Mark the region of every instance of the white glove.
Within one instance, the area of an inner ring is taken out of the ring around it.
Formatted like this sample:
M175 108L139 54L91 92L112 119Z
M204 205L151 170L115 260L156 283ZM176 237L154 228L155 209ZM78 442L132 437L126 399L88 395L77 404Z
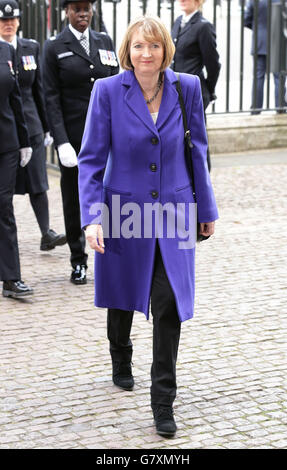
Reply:
M49 132L46 132L44 136L44 146L46 147L52 145L54 141L53 137L51 136Z
M70 143L65 143L58 146L58 153L60 161L64 167L72 167L77 166L78 162L76 153L74 149L71 145Z
M25 148L21 148L20 151L20 163L21 167L25 167L29 162L31 158L33 150L31 147L27 147Z

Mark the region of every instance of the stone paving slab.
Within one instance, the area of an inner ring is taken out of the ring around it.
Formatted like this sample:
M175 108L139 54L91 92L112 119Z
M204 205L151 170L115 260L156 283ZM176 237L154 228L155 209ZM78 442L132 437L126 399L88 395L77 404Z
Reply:
M252 155L214 156L212 176L220 213L214 238L197 248L197 282L195 318L183 324L178 363L178 394L175 404L175 412L178 428L175 438L166 440L155 433L149 402L152 324L142 313L136 313L133 327L135 388L133 392L120 391L111 382L111 366L106 335L106 311L93 307L93 253L89 250L89 278L87 286L75 286L70 283L69 249L65 246L43 254L39 249L40 233L27 197L15 196L15 203L23 279L35 289L34 297L23 301L0 298L0 448L140 449L287 448L286 338L287 334L286 237L287 213L287 152L282 150ZM58 231L64 230L58 174L49 172L51 227Z

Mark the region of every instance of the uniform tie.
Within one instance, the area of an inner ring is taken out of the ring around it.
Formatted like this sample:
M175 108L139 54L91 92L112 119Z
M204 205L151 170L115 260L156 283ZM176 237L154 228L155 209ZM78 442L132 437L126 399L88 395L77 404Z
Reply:
M89 45L87 37L83 34L82 35L79 40L81 45L84 49L87 54L88 56L90 52L89 49Z

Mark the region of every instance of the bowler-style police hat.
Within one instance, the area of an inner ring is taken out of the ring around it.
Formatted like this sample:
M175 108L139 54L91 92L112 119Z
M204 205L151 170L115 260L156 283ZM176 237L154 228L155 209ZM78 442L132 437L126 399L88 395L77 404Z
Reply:
M86 1L84 0L61 0L61 7L64 8L70 3L77 3L75 2ZM91 3L93 3L97 0L86 0L89 1Z
M16 18L20 16L20 13L19 6L16 0L0 0L0 19L3 19Z

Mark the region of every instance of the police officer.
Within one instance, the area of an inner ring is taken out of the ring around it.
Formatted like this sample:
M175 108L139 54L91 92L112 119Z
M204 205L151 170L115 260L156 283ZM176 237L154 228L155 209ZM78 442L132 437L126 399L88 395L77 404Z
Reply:
M90 27L93 14L92 4L96 0L84 1L62 0L61 5L65 9L69 24L60 34L47 40L44 46L43 57L43 79L46 105L50 127L57 149L61 174L61 186L64 215L67 238L71 253L70 261L72 266L71 281L75 284L86 284L87 257L85 250L85 236L81 228L78 192L78 179L77 156L80 150L81 143L90 96L95 80L112 75L117 74L119 69L111 38L106 34L93 31Z
M32 154L32 150L29 139L28 130L26 126L22 105L21 96L16 77L16 60L14 48L5 42L0 41L0 280L3 281L3 296L18 298L32 294L33 290L24 283L21 279L20 265L16 225L13 207L13 197L15 185L17 169L20 155L20 166L25 167L28 163ZM0 9L0 18L4 18L8 15L17 13L17 9L8 2L1 2Z
M215 92L215 87L218 79L220 68L219 57L216 45L216 34L212 24L205 19L202 15L201 10L204 0L178 0L180 8L182 9L184 15L177 17L171 33L176 49L175 56L171 67L177 72L181 72L198 75L201 81L204 110L206 109L210 102L216 99ZM207 158L209 170L211 167L210 156L208 151ZM205 76L203 70L205 67L207 75Z
M16 33L19 26L19 20L20 12L16 0L0 0L0 7L4 8L10 6L11 12L0 18L0 38L10 43L16 49L17 69L17 76L22 97L25 118L28 128L30 140L33 151L31 161L24 168L18 167L15 194L22 194L29 193L31 203L42 234L40 246L40 250L50 250L54 248L58 245L62 245L66 243L66 236L62 234L58 234L49 227L49 215L47 191L48 187L48 181L46 167L46 158L45 145L51 144L53 140L50 136L44 106L44 100L41 75L39 53L40 47L39 43L33 40L23 39L17 38Z

